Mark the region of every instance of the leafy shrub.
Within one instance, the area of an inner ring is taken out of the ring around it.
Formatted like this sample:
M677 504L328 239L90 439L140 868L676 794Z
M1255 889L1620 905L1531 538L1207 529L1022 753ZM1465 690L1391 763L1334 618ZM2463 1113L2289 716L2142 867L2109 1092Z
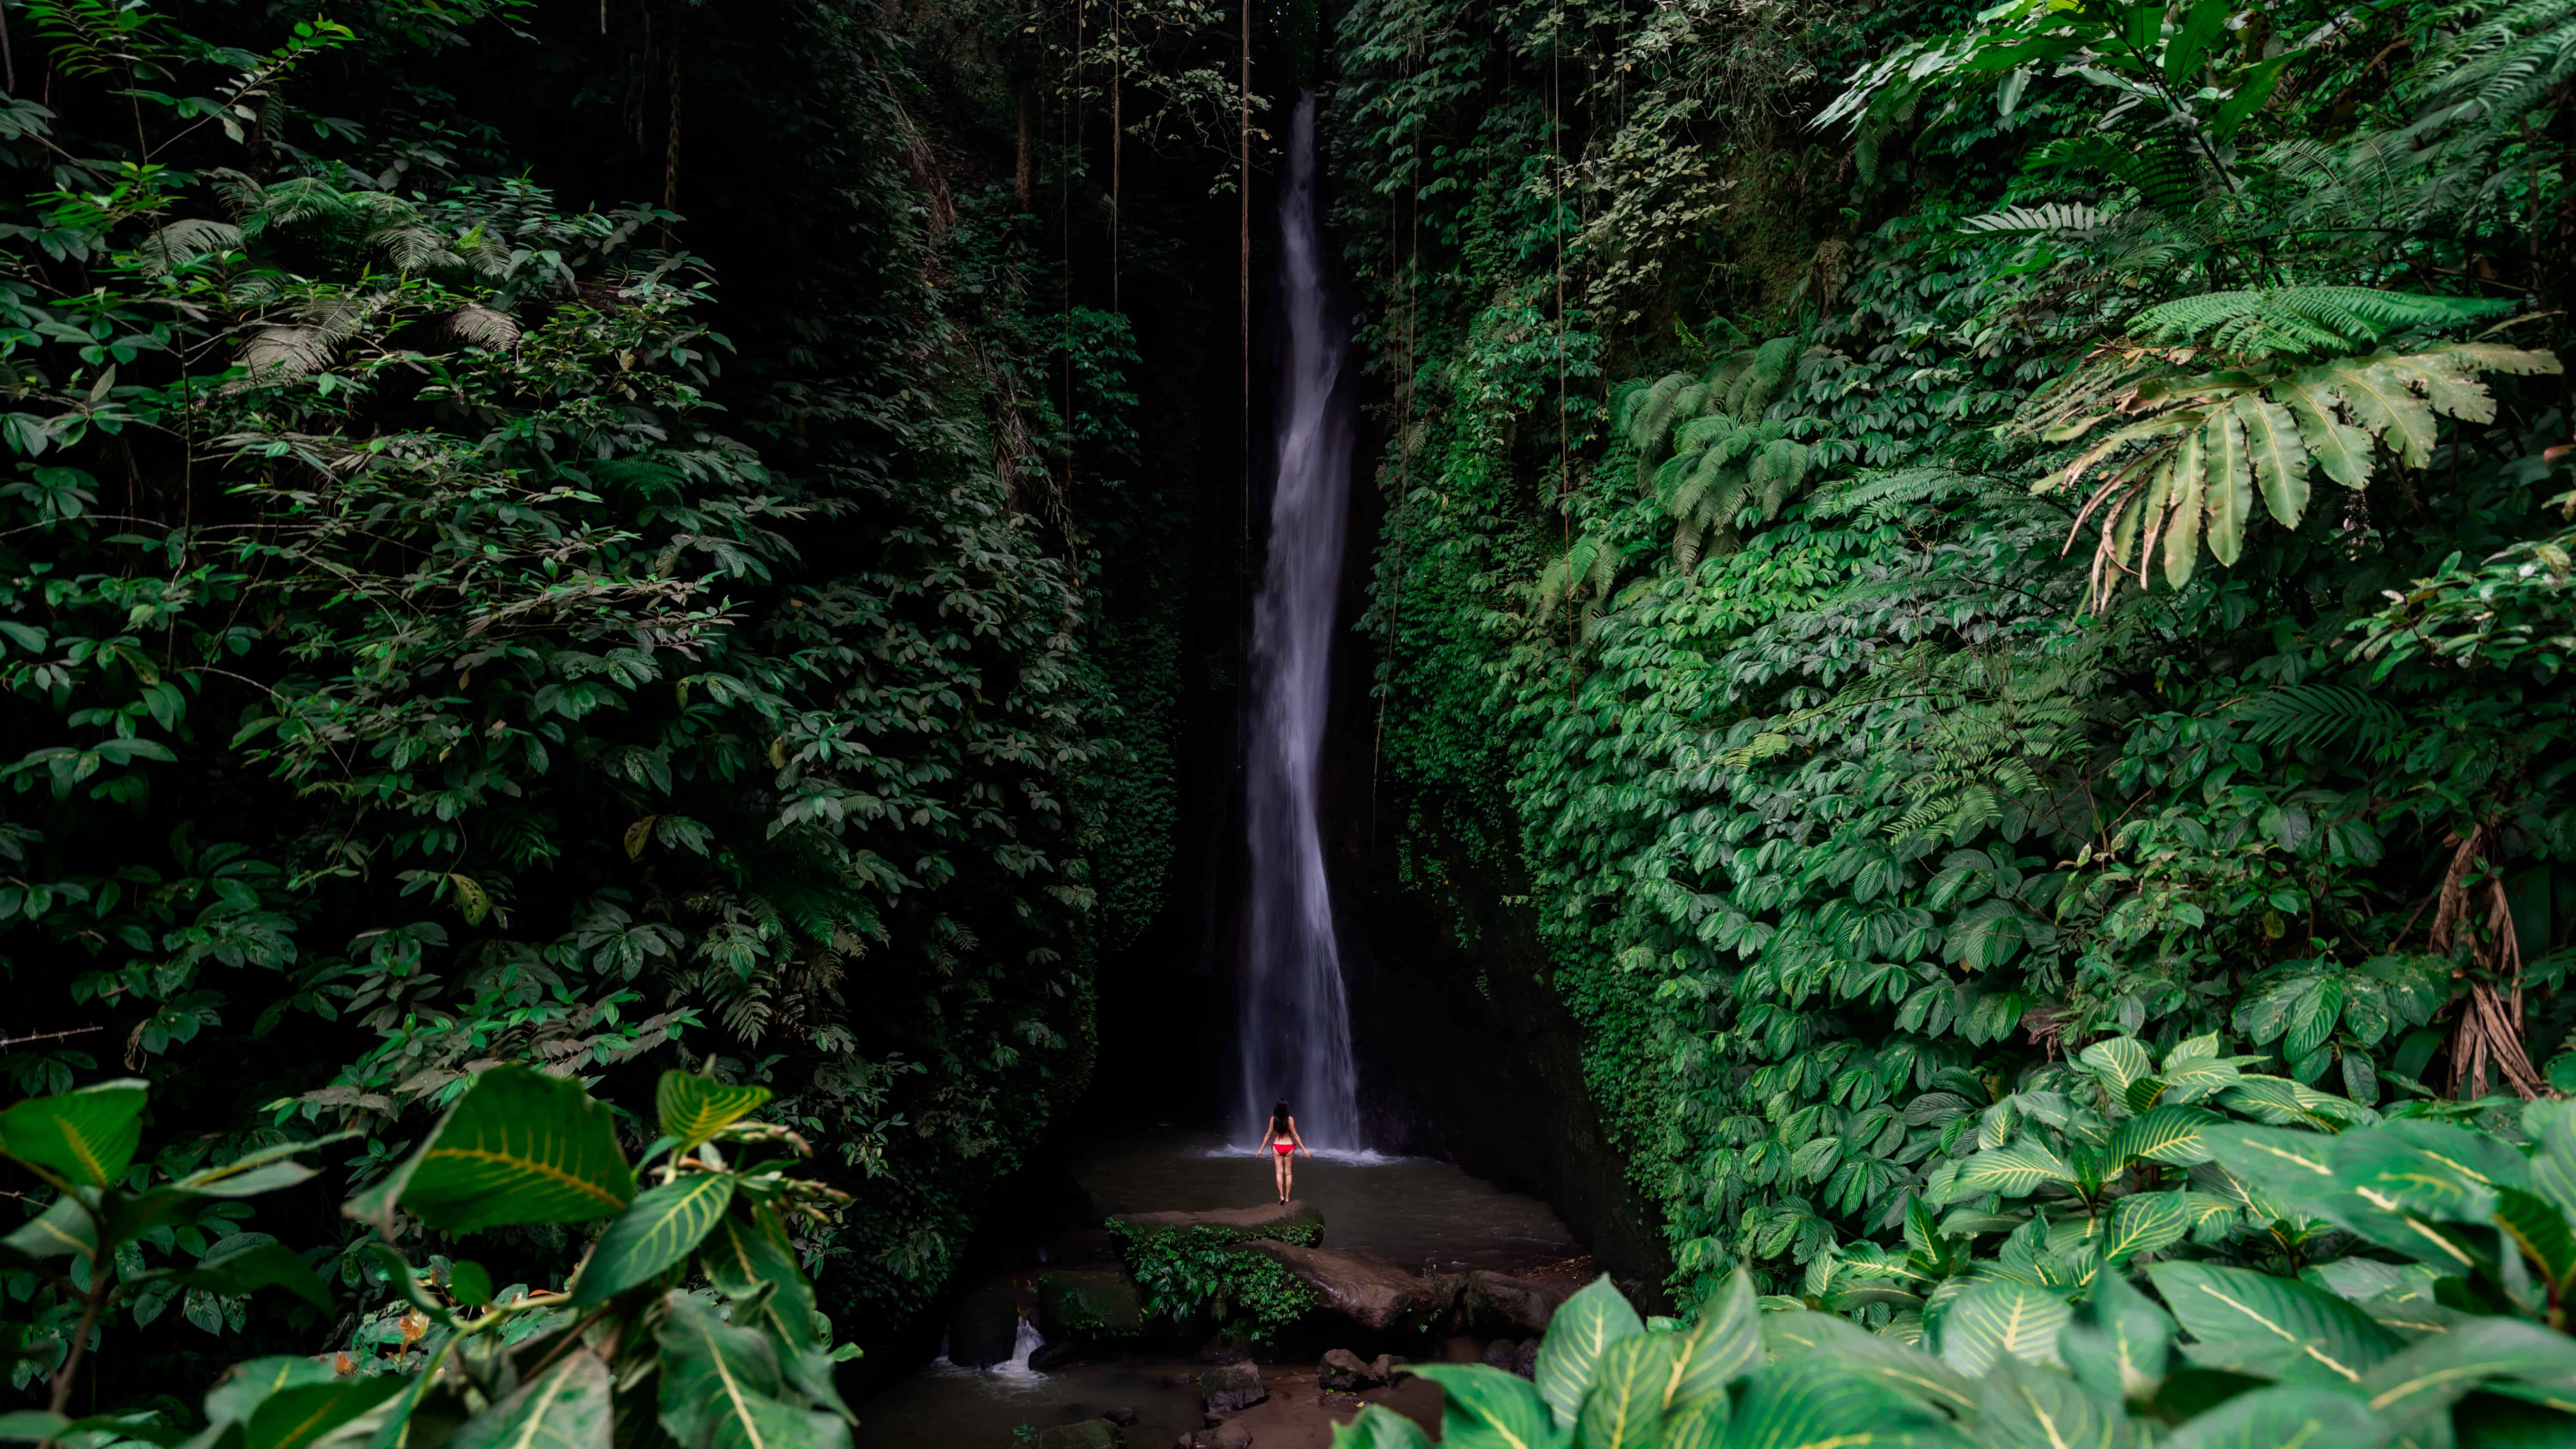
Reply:
M211 1255L191 1268L137 1268L129 1247L207 1198L240 1199L296 1186L318 1172L297 1159L340 1138L292 1143L150 1187L129 1183L147 1093L132 1080L21 1102L0 1116L0 1149L56 1193L51 1205L0 1244L12 1274L52 1276L82 1304L79 1327L63 1341L48 1409L0 1416L0 1437L94 1446L126 1439L207 1449L293 1449L325 1439L393 1446L425 1438L465 1445L541 1443L601 1449L652 1424L684 1449L729 1445L846 1446L853 1417L833 1386L834 1365L854 1351L836 1347L785 1227L840 1195L789 1171L810 1149L790 1130L750 1119L770 1091L666 1072L657 1097L659 1136L634 1167L619 1146L611 1110L568 1081L507 1064L479 1073L426 1141L345 1211L377 1230L368 1248L399 1303L401 1329L387 1341L313 1358L271 1357L237 1365L205 1394L201 1431L126 1412L71 1419L65 1415L93 1328L109 1308L175 1289L235 1296L276 1287L329 1310L329 1289L305 1256L272 1241ZM462 1235L497 1228L606 1224L564 1289L496 1288L484 1266L461 1258L424 1271L392 1246L408 1232Z
M2253 1231L2313 1249L2284 1273L2233 1266L2186 1246L2179 1229L2139 1249L2123 1207L2169 1194L2132 1191L2031 1216L1998 1259L1964 1262L1917 1318L1873 1335L1844 1316L1760 1300L1740 1270L1691 1325L1641 1319L1605 1277L1566 1302L1548 1327L1533 1384L1484 1366L1422 1366L1445 1389L1444 1444L1562 1449L1714 1449L1785 1444L2301 1446L2565 1443L2576 1435L2576 1343L2567 1336L2566 1291L2576 1287L2576 1103L2534 1101L2521 1112L2522 1146L2475 1127L2419 1118L2326 1128L2197 1122L2188 1129L2192 1157L2234 1193ZM2187 1053L2159 1076L2130 1075L2119 1050L2095 1069L2131 1081L2134 1101L2167 1094L2197 1075L2214 1087L2233 1070L2213 1053ZM1426 1442L1408 1420L1374 1407L1336 1435L1336 1449L1392 1449ZM2148 1258L2142 1288L2129 1273Z
M1302 1316L1319 1302L1314 1290L1273 1259L1242 1245L1257 1238L1311 1247L1321 1243L1324 1225L1311 1217L1258 1229L1241 1229L1215 1224L1195 1224L1177 1228L1142 1225L1121 1217L1112 1221L1112 1236L1138 1286L1147 1316L1178 1324L1206 1314L1229 1334L1264 1341Z

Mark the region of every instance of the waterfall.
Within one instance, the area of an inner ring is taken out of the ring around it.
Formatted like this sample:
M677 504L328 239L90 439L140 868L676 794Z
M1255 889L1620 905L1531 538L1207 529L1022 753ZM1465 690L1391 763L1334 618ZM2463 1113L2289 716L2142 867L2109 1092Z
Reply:
M993 1365L991 1372L1008 1377L1032 1377L1038 1375L1029 1362L1033 1353L1045 1343L1042 1334L1028 1317L1022 1316L1017 1323L1013 1355L1009 1360Z
M1307 91L1295 107L1280 201L1286 352L1280 385L1277 465L1265 575L1254 615L1246 811L1250 878L1240 1026L1244 1060L1239 1111L1246 1137L1259 1136L1275 1099L1288 1099L1304 1140L1316 1148L1360 1149L1349 1019L1320 844L1317 783L1342 556L1352 443L1351 423L1336 394L1346 339L1331 310L1315 183L1317 99Z

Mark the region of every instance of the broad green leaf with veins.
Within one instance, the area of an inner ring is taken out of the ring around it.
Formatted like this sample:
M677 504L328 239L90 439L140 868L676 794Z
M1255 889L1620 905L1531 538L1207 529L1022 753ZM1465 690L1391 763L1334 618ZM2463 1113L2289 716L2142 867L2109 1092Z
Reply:
M2560 1333L2511 1318L2480 1318L2428 1337L2379 1363L2366 1374L2360 1386L2375 1419L2385 1434L2419 1437L2430 1443L2433 1435L2449 1427L2445 1416L2457 1402L2481 1387L2509 1386L2512 1392L2533 1394L2564 1407L2576 1406L2576 1344Z
M99 1187L121 1180L140 1142L140 1116L146 1101L145 1083L138 1079L121 1079L58 1095L26 1099L0 1112L0 1153L74 1184Z
M2026 1283L1998 1280L1971 1285L1942 1312L1937 1337L1942 1361L1970 1377L1980 1376L1998 1359L2009 1355L2032 1363L2058 1364L2057 1338L2073 1312L2063 1292Z
M381 1185L350 1205L349 1211L387 1228L396 1202L432 1227L452 1232L519 1223L589 1221L618 1214L635 1197L634 1179L618 1146L609 1109L573 1082L545 1076L524 1066L506 1065L483 1071L420 1150Z
M1980 1382L1980 1414L1976 1422L1977 1442L1989 1449L2128 1449L2146 1442L2145 1425L2131 1419L2119 1398L2104 1400L2076 1381L2008 1355L1997 1360Z
M243 1449L303 1449L407 1388L406 1380L394 1374L319 1383L298 1384L278 1389L251 1410L244 1424ZM457 1449L481 1449L474 1444L460 1444Z
M1580 1411L1602 1354L1614 1340L1644 1332L1644 1322L1605 1274L1570 1297L1557 1310L1542 1341L1534 1369L1536 1390L1554 1412L1558 1424L1570 1425Z
M712 1305L690 1294L674 1291L664 1296L665 1317L656 1339L662 1353L659 1423L683 1449L848 1449L849 1427L838 1417L783 1402L778 1396L783 1382L779 1361L771 1341L759 1331L727 1324Z
M1367 1404L1349 1423L1335 1425L1330 1449L1430 1449L1430 1441L1417 1424L1383 1405Z
M1662 1399L1669 1410L1722 1392L1726 1384L1763 1362L1762 1317L1749 1273L1739 1267L1701 1310L1697 1320L1683 1334Z
M648 1281L693 1253L722 1217L735 1196L736 1181L729 1173L694 1173L640 1193L607 1228L574 1283L571 1300L575 1306L592 1307L623 1291Z
M2401 1339L2349 1302L2304 1283L2222 1265L2196 1262L2165 1262L2149 1270L2170 1311L2193 1340L2184 1351L2198 1365L2282 1380L2356 1386L2372 1366L2403 1347Z
M2377 1442L2368 1408L2357 1395L2317 1387L2277 1386L2243 1394L2195 1417L2162 1442L2165 1449L2335 1449Z
M1596 1366L1592 1384L1578 1416L1577 1426L1582 1449L1646 1449L1658 1440L1664 1418L1666 1390L1675 1376L1681 1345L1679 1335L1668 1333L1642 1333L1611 1341Z
M607 1449L613 1430L612 1380L608 1365L593 1352L577 1349L549 1370L461 1425L449 1441L450 1449Z
M676 1071L663 1072L655 1095L660 1131L676 1140L675 1152L684 1153L771 1100L771 1088L759 1085L722 1085L700 1075Z
M1914 1397L1874 1381L1852 1375L1829 1361L1811 1358L1773 1366L1751 1374L1740 1391L1720 1443L1731 1449L1760 1449L1764 1446L1843 1445L1890 1449L1945 1449L1966 1444L1944 1415Z
M2168 1374L2176 1325L2167 1313L2115 1271L2098 1275L2087 1300L2076 1306L2059 1339L2060 1353L2071 1372L2098 1396L2113 1401L2150 1399Z
M2136 1158L2169 1165L2186 1166L2207 1160L2208 1155L2200 1139L2202 1129L2225 1121L2217 1113L2176 1103L2155 1107L2118 1125L2104 1154L2112 1164L2124 1166Z
M1441 1441L1444 1449L1571 1449L1569 1426L1558 1423L1551 1406L1527 1380L1484 1364L1418 1366L1411 1371L1438 1384L1445 1394ZM1587 1368L1598 1368L1598 1358ZM1560 1307L1558 1322L1566 1310Z

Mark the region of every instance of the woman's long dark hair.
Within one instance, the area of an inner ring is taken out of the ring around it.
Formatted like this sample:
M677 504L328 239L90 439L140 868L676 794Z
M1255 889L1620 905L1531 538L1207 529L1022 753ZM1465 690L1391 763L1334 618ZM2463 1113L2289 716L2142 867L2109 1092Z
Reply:
M1270 1122L1270 1135L1273 1140L1288 1134L1289 1108L1287 1101L1283 1099L1276 1103Z

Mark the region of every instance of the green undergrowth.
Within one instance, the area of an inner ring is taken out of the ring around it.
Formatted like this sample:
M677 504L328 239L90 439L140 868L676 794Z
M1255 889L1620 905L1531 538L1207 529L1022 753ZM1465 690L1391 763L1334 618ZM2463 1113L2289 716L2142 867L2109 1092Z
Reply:
M1748 1261L1765 1290L1825 1300L1844 1265L1889 1247L1961 1144L2005 1149L2045 1130L2013 1102L2056 1063L2113 1037L2168 1052L2223 1038L2253 1072L2383 1109L2457 1098L2470 1116L2576 1078L2564 974L2576 953L2576 749L2560 699L2575 634L2560 344L2569 279L2548 251L2572 210L2555 142L2568 64L2548 8L2276 6L2244 25L2215 5L1532 5L1488 15L1449 0L1363 0L1340 25L1343 219L1389 439L1368 631L1381 650L1382 782L1405 888L1453 920L1480 916L1439 863L1489 862L1549 945L1548 980L1585 1023L1587 1082L1662 1222L1685 1303Z
M1213 1320L1222 1335L1241 1341L1267 1341L1321 1302L1314 1290L1277 1261L1244 1245L1259 1238L1304 1247L1320 1247L1325 1229L1320 1219L1306 1218L1269 1227L1246 1229L1206 1223L1177 1227L1140 1226L1128 1219L1112 1219L1111 1234L1140 1291L1147 1318L1175 1325L1203 1318Z

